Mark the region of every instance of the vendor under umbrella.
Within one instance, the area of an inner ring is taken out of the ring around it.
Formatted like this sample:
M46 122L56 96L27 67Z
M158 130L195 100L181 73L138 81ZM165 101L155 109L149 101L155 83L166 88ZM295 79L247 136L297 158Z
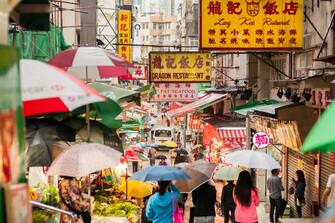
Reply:
M166 161L167 157L164 155L160 155L156 156L156 159L160 159L159 166L167 166L167 162Z

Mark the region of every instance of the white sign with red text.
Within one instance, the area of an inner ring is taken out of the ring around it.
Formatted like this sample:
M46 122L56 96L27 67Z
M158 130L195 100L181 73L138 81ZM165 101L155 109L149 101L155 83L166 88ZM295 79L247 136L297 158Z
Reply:
M177 102L175 101L182 102L189 102L194 101L198 99L197 85L192 83L156 83L155 85L156 93L151 100L151 101L158 102L168 102L172 101Z
M148 76L148 66L146 65L134 65L135 67L134 71L132 73L132 78L135 80L146 80Z
M256 147L257 148L262 149L260 148L264 148L268 146L270 142L270 138L269 137L266 133L262 132L257 132L259 133L254 134L253 139L252 138L253 143Z

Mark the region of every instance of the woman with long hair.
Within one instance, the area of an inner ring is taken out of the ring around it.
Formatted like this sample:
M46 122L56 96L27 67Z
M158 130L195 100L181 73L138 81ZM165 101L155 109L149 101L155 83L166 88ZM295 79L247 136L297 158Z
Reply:
M159 188L158 192L151 196L148 201L146 209L146 215L148 219L154 223L173 223L173 212L177 206L177 201L180 194L178 190L175 186L171 184L171 181L160 181L158 182Z
M259 205L259 198L257 188L253 186L253 185L250 173L247 171L242 171L239 175L233 194L233 198L236 205L235 214L235 218L236 222L241 223L254 223L258 222L258 219L256 207Z
M305 204L305 192L306 182L304 174L305 173L301 170L297 170L296 173L297 180L293 179L295 178L292 179L294 187L294 197L296 209L298 214L298 218L302 218L302 208Z

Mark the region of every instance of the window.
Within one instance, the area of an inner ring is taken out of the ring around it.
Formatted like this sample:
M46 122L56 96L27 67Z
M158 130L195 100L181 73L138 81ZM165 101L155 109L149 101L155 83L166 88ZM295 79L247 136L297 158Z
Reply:
M155 137L171 137L172 135L172 134L171 130L156 130L155 133Z
M164 23L159 23L159 28L160 30L164 29Z
M143 29L145 29L145 25L146 26L144 22L142 25Z
M313 61L313 52L309 52L301 54L299 56L299 68L305 68L312 67Z
M274 59L273 62L273 66L277 68L279 70L283 72L286 72L286 58L281 58L283 59ZM270 72L271 74L271 80L278 80L283 79L283 76L279 73L273 68L272 67Z
M146 36L146 41L150 40L149 39L149 36Z
M198 38L192 37L190 38L189 39L189 45L192 46L198 47L199 43L199 42Z
M145 41L145 36L144 37L143 35L142 40Z
M157 29L157 24L155 23L153 23L153 29Z

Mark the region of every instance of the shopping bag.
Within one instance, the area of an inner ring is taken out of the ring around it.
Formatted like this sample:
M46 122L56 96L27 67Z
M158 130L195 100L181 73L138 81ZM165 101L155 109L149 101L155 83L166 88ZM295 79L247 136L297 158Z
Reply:
M280 212L279 216L282 217L283 217L286 207L288 203L285 199L282 199L280 210Z
M174 223L184 223L183 213L183 209L179 207L178 208L178 204L177 207L173 212L173 219Z

